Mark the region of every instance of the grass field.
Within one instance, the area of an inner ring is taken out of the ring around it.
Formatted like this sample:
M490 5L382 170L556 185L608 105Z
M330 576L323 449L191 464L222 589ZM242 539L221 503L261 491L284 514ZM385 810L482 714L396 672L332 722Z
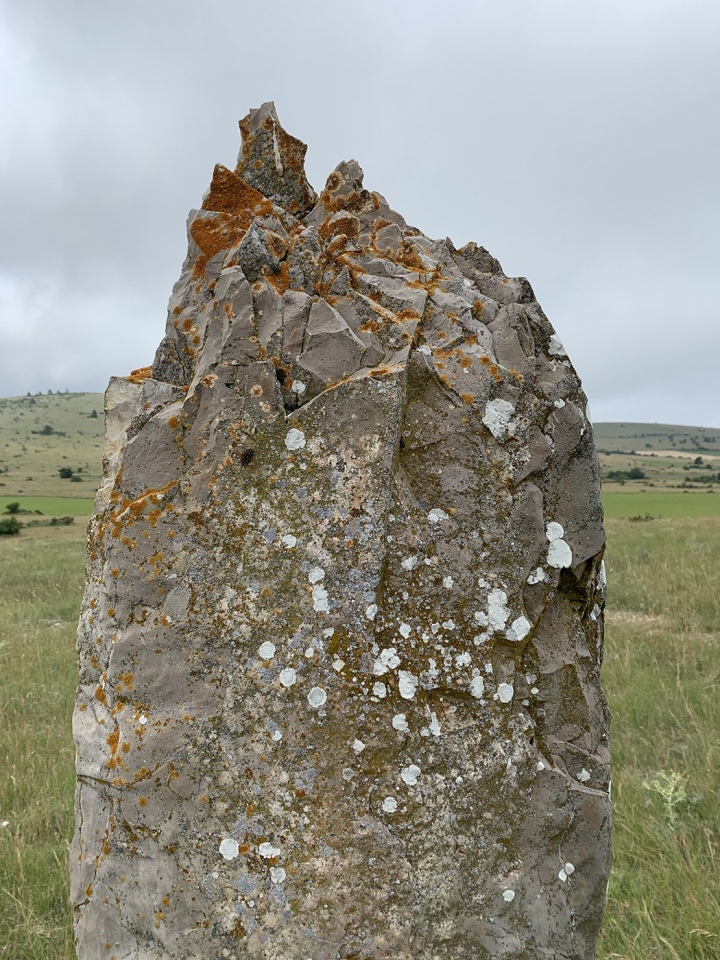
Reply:
M94 498L52 497L28 497L19 495L17 496L0 496L0 515L5 513L7 505L12 502L18 502L21 509L35 512L39 511L45 517L62 516L68 516L88 518L92 511ZM25 522L34 518L26 515L20 515L20 519Z
M650 516L655 518L670 519L707 518L720 517L720 492L712 492L680 494L676 492L655 491L620 492L604 490L603 497L606 518L612 519Z
M607 912L598 955L599 960L718 960L720 953L720 702L720 518L698 520L608 521L609 604L604 680L613 714L612 742L615 849ZM73 955L68 904L67 849L72 830L73 758L70 725L75 679L75 626L83 580L84 534L81 525L58 529L36 528L0 542L0 757L4 776L0 781L0 829L0 956L13 960L71 960Z
M83 498L93 497L100 481L102 472L103 394L81 393L0 398L0 494L8 494L12 500L20 494L31 496L67 496ZM61 467L70 468L78 480L61 479L58 474Z

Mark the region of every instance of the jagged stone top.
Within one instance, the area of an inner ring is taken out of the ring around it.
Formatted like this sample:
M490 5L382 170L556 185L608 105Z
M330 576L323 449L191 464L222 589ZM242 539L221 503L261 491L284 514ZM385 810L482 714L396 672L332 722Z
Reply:
M155 358L153 377L191 390L219 363L237 366L269 359L275 365L286 413L343 379L404 363L413 348L425 353L443 385L468 403L496 403L486 415L495 424L497 400L514 405L526 377L535 373L535 341L549 357L564 357L564 351L525 280L506 277L498 261L474 242L457 250L449 239L432 241L394 212L381 194L364 189L362 170L355 160L339 163L318 197L308 183L304 168L305 145L282 129L273 103L265 103L241 120L242 147L236 171L218 165L200 210L190 214L188 259L171 298L166 336ZM494 430L511 437L517 426L509 415Z

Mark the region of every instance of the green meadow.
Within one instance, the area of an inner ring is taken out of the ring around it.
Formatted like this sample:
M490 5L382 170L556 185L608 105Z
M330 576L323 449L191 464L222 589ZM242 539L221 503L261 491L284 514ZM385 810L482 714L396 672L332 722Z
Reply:
M704 469L710 455L693 449L669 459L668 475L654 463L654 479L606 485L608 590L604 683L612 712L614 859L605 921L598 949L598 960L720 960L720 542L719 484L694 477L714 473ZM38 473L38 490L20 494L19 484L2 492L0 511L15 499L47 516L76 515L76 523L63 527L24 527L19 536L0 536L0 850L0 960L70 960L74 957L68 891L68 847L73 828L73 749L70 727L75 681L75 630L83 584L84 528L94 489L79 497L66 498L66 480ZM600 457L627 459L602 466L603 472L625 469L638 433L650 433L649 425L633 425L608 437L609 424L601 442L629 450ZM85 431L89 410L102 411L96 395L76 395L75 431ZM715 434L692 428L670 428L676 442L684 448ZM58 419L56 428L71 442L74 431ZM99 481L99 459L87 469ZM652 441L667 445L667 431ZM62 458L48 457L54 471ZM58 438L44 434L51 447Z

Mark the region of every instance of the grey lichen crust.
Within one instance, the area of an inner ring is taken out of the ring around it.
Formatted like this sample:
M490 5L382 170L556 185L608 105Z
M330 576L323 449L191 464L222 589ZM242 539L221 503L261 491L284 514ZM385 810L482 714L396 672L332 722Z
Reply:
M526 280L508 278L483 247L429 240L365 187L355 161L338 165L318 199L304 177L304 145L282 131L271 103L242 121L243 147L237 173L218 166L201 210L190 213L188 256L170 302L167 329L153 366L111 381L107 395L106 470L90 529L86 588L79 631L80 678L74 720L77 755L77 830L70 859L79 960L332 960L336 958L586 960L594 956L609 867L610 816L606 706L600 687L604 587L602 510L594 444L580 382Z

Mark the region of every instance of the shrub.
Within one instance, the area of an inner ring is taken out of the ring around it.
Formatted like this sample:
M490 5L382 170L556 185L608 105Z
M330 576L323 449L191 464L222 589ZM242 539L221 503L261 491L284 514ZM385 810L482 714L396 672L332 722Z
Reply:
M5 512L12 515L17 515L20 511L20 502L14 501L7 504L5 508Z
M4 518L0 518L0 536L7 535L19 535L21 528L21 522L14 516Z

